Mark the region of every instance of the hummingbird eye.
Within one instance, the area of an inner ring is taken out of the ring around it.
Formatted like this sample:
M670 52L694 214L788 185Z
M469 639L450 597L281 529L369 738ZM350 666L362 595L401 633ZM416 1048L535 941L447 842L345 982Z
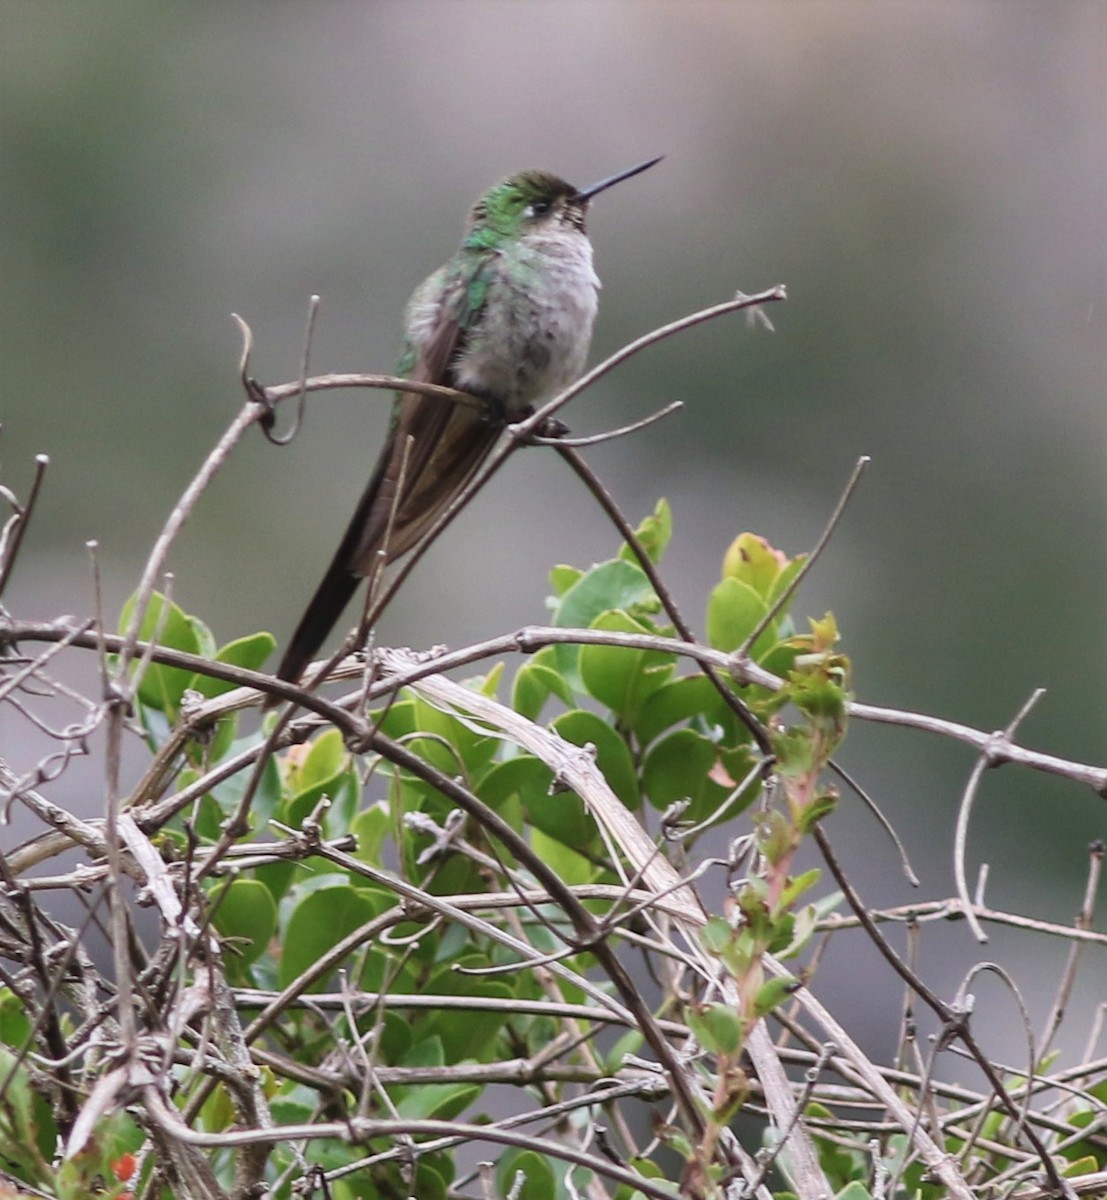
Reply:
M526 209L526 215L533 217L544 215L550 210L551 204L549 200L537 200L530 203Z

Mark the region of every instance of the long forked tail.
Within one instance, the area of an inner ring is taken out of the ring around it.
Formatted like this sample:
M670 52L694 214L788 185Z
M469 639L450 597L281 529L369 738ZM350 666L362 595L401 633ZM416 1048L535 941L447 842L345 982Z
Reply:
M278 679L295 683L327 637L361 580L417 546L481 465L499 435L501 423L437 397L406 394L398 417L331 563L294 634L278 669Z
M296 682L314 657L364 577L356 569L358 546L362 543L370 510L379 491L379 473L375 473L361 498L332 561L294 632L278 668L277 677L287 682Z
M350 574L346 563L336 558L323 579L298 625L280 662L276 677L287 682L296 682L312 660L361 582L359 578Z

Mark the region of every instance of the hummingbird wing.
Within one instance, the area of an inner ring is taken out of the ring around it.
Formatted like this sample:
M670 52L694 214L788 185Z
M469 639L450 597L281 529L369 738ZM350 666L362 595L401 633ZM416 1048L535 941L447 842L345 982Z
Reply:
M437 397L405 392L399 397L389 438L365 497L369 502L360 538L353 553L352 568L361 578L371 575L382 558L389 563L414 547L474 474L498 438L502 425L488 409L477 409ZM441 302L438 322L416 359L409 377L415 381L456 387L453 365L465 349L467 336L480 312L470 304L475 279L450 291Z
M278 669L278 678L294 682L315 655L362 580L414 547L474 474L497 440L503 423L484 412L440 398L405 391L397 396L389 434L370 478L329 567L293 635ZM413 381L453 386L453 365L465 347L467 334L481 313L486 262L482 260L469 275L444 291L432 331L420 348L409 376Z

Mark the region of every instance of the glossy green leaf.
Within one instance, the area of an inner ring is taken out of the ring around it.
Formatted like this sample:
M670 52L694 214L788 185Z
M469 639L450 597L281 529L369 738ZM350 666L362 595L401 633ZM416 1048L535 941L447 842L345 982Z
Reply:
M203 653L206 628L161 594L154 592L138 632L141 641L157 640L158 646L198 655ZM145 669L138 687L138 697L142 703L166 714L171 720L175 719L183 693L193 682L193 672L180 668L164 666L151 662ZM120 631L124 633L129 626L135 610L135 599L133 595L124 605L120 618Z
M636 536L651 561L655 564L660 562L672 536L672 518L670 506L663 497L658 501L653 513L644 518L635 531ZM637 557L628 545L624 544L619 551L619 557L632 562L637 562Z
M644 1038L640 1030L631 1030L618 1038L614 1044L603 1056L604 1068L610 1075L616 1075L625 1068L624 1058L628 1055L640 1055L644 1044Z
M406 1089L396 1105L399 1116L410 1119L429 1119L450 1120L455 1118L473 1103L481 1093L481 1087L470 1084L426 1084Z
M711 776L718 768L718 750L709 739L690 729L680 729L657 740L647 754L642 767L642 783L647 798L656 809L663 810L676 801L689 800L690 806L682 820L696 823L707 819L728 795L730 788L714 781Z
M296 829L316 811L322 798L326 796L331 803L324 813L326 828L345 827L352 818L359 789L355 768L338 729L329 729L314 740L307 753L288 774L287 786L294 792L282 807L282 821Z
M586 816L587 836L572 839L562 836L545 834L536 822L531 835L532 848L563 882L574 886L592 882L600 872L594 861L577 851L588 847L590 843L595 843L595 850L599 852L598 837L594 822Z
M389 897L382 893L354 887L331 885L309 894L296 905L283 936L279 974L280 987L285 987L316 963L333 947L354 931L384 911L390 904ZM309 985L308 992L323 991L334 972L333 969Z
M869 1188L859 1181L852 1181L835 1195L835 1200L873 1200L873 1195Z
M780 902L780 908L791 907L802 894L816 884L822 876L819 868L813 868L789 880L781 895Z
M793 582L808 560L808 554L800 554L789 561L788 565L776 576L766 597L770 604L774 604ZM782 612L787 612L790 607L790 601L782 607Z
M553 777L553 771L539 759L529 754L520 754L493 765L482 777L477 788L478 796L499 812L511 799L516 799L525 806L538 805L547 796Z
M595 824L587 814L580 798L572 791L557 791L551 794L552 770L542 761L529 755L519 755L494 766L481 782L477 792L490 806L501 812L508 801L514 799L519 803L526 820L536 829L567 846L584 846L590 844L596 836Z
M372 713L373 720L381 733L394 740L401 740L415 731L415 703L409 692L403 692L400 699L395 700L384 709L377 710Z
M213 918L214 927L230 945L226 956L229 963L245 968L259 958L267 949L277 927L277 906L271 893L265 884L255 879L241 878L232 881L228 887L217 887L212 897L219 902Z
M713 588L709 598L706 618L707 634L710 645L716 649L730 651L737 649L755 629L767 611L766 603L749 584L735 578L725 578ZM771 626L759 637L752 650L752 657L757 658L759 653L766 651L776 640L775 629Z
M553 617L558 627L588 628L601 613L614 609L631 611L638 606L657 604L652 587L640 567L620 559L614 559L594 567L574 583L561 598ZM574 691L584 690L577 668L579 646L559 645L555 649L557 668Z
M766 1015L787 999L796 989L798 985L796 980L788 977L773 977L765 982L758 991L754 1001L754 1010L758 1016Z
M456 1010L441 1009L430 1018L428 1028L441 1042L445 1063L454 1063L464 1060L483 1062L495 1055L500 1034L511 1015L503 1010L473 1008ZM421 989L429 994L505 1000L514 996L513 985L502 977L485 977L463 974L454 968L467 967L478 970L489 966L489 959L481 954L470 953L454 960L429 980Z
M429 736L412 738L408 744L410 749L444 772L452 776L460 774L470 778L488 764L499 745L499 739L492 736L483 736L451 713L442 711L421 697L416 697L413 715L416 730Z
M382 866L381 850L392 827L392 818L383 804L374 804L356 815L350 827L350 831L357 840L356 856L362 861L377 866Z
M277 644L273 635L266 632L258 632L232 641L220 648L214 656L216 661L251 670L260 670ZM202 695L211 698L232 690L235 684L198 673L193 676L190 686Z
M575 710L559 717L551 724L557 733L572 744L583 747L587 744L593 745L596 752L596 765L614 792L630 810L637 809L640 803L637 777L630 752L625 742L614 729L595 714L582 710Z
M529 1150L511 1150L500 1157L496 1172L498 1195L506 1197L510 1194L518 1200L557 1200L558 1193L554 1171L547 1159ZM521 1174L523 1178L522 1186L516 1189L516 1179Z
M787 556L774 548L761 536L747 532L739 535L728 548L724 557L722 572L723 578L732 578L747 584L758 596L767 601L771 595L778 579L790 564Z
M701 673L670 680L645 697L631 726L641 746L646 746L667 729L685 722L693 722L699 731L722 739L728 745L747 737L744 731L740 732L732 710L726 705L712 681Z
M237 809L247 787L253 787L249 816L252 826L263 823L276 813L281 796L281 786L280 773L276 759L270 756L266 759L256 786L252 771L239 771L215 786L208 795L213 799L220 822ZM227 751L232 754L248 750L257 745L260 736L255 733L246 738L235 741ZM219 836L217 832L206 836Z
M14 1049L21 1049L31 1033L31 1021L27 1013L26 1002L7 987L0 987L0 1043Z
M704 1048L715 1054L736 1055L741 1049L743 1038L742 1022L739 1014L733 1007L720 1003L713 1003L700 1008L690 1007L686 1014L689 1028Z
M580 647L579 664L580 677L587 692L627 722L632 723L640 707L648 696L664 684L672 673L675 654L640 650L625 647L588 644ZM599 631L636 634L652 634L653 630L620 610L608 610L595 618L590 627Z
M333 779L350 759L341 734L336 728L329 728L312 741L308 752L299 762L295 778L296 790L303 790Z
M550 695L555 696L568 706L573 704L572 691L557 669L555 648L551 646L545 648L520 667L514 679L511 704L516 711L532 720L536 720Z
M559 564L550 570L548 577L556 595L561 596L581 578L584 572L578 568L563 564Z

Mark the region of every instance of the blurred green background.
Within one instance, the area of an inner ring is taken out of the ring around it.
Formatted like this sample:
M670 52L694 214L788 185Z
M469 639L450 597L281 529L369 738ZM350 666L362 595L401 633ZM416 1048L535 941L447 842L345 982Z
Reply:
M21 617L93 611L84 541L95 536L111 609L130 591L166 514L238 405L236 310L256 331L255 371L268 383L296 376L309 293L323 296L314 369L389 371L409 290L454 249L466 207L490 182L519 167L545 166L581 185L659 152L666 162L597 201L589 224L604 285L593 359L684 311L783 281L791 299L771 310L775 335L730 318L659 345L608 378L564 414L575 433L597 432L683 398L683 414L588 455L634 519L667 495L677 523L667 576L697 626L728 541L751 528L792 554L813 544L859 454L874 459L833 543L796 605L797 614L836 612L861 699L933 712L987 729L1004 726L1035 686L1050 689L1021 733L1028 744L1085 760L1104 761L1105 496L1107 7L1094 2L534 2L524 0L195 4L103 0L82 4L0 2L0 289L4 484L25 493L37 451L52 456L46 491L6 604ZM177 600L210 621L222 641L263 626L286 638L330 555L384 433L386 400L378 393L314 398L303 435L281 451L252 436L210 490L172 555ZM380 631L384 642L458 644L544 619L545 570L557 560L585 564L611 554L615 535L552 453L519 455L419 567ZM1072 786L1008 768L986 779L970 841L970 863L992 862L989 899L1062 920L1077 908L1088 840L1107 834L1102 801ZM899 826L925 875L925 896L948 892L950 827L972 754L924 735L855 727L844 758ZM849 799L832 829L872 902L903 902L911 896L872 821ZM923 967L955 971L979 954L962 926L924 942ZM999 935L988 952L1042 965L1046 984L1063 948ZM865 971L835 986L865 992Z

